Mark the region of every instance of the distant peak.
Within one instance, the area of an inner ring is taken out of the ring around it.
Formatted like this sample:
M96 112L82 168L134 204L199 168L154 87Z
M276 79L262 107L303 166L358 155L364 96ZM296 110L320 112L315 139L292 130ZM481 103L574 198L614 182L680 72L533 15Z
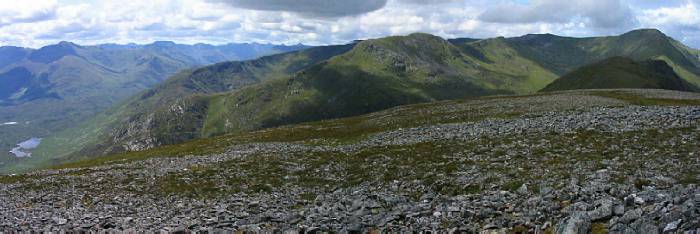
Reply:
M441 37L426 33L411 33L411 34L399 36L391 36L373 39L363 40L359 40L353 41L356 43L368 45L366 44L372 44L384 42L388 42L392 43L401 42L414 41L425 42L446 41Z
M47 64L59 60L65 56L72 55L77 55L76 48L79 48L79 46L71 42L62 41L57 44L53 45L45 46L31 53L28 58L30 61L43 63Z
M652 28L649 28L645 29L640 29L634 30L624 34L622 35L632 36L637 35L656 36L666 36L664 33L657 29Z
M519 37L509 38L509 40L512 40L522 42L536 43L543 44L552 42L552 41L563 37L553 34L547 33L545 34L527 34Z
M407 36L407 37L412 38L430 38L434 39L438 38L442 39L441 37L427 33L417 32L416 33L412 33L408 35Z
M502 42L506 42L507 40L506 38L502 36L497 36L499 37L489 38L482 41L489 41Z
M57 45L63 47L79 47L78 45L72 42L66 41L62 41L57 44Z
M542 34L530 33L532 34L527 34L520 37L521 38L547 38L558 37L560 36L549 33L546 33Z
M172 46L176 45L176 43L172 41L156 41L151 44L154 46Z

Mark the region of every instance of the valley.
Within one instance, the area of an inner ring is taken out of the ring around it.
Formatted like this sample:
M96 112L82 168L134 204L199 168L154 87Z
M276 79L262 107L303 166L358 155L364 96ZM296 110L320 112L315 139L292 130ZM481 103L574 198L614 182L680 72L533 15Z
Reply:
M303 45L285 46L265 44L186 45L163 41L144 45L130 44L104 44L92 46L82 46L67 41L34 49L6 46L0 48L0 122L5 123L0 125L0 166L28 164L29 158L18 159L9 152L15 145L32 137L46 138L68 128L80 126L88 119L135 94L155 86L180 70L224 61L253 59L261 56L307 48Z

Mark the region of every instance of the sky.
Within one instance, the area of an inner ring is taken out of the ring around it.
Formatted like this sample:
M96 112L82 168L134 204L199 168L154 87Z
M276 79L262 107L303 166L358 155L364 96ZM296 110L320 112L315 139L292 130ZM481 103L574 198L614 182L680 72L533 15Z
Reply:
M108 43L148 43L159 40L166 40L189 44L199 43L222 44L234 42L256 42L260 43L321 45L346 43L358 39L365 39L422 32L434 34L446 38L486 38L500 36L511 37L534 33L546 33L578 37L616 35L638 28L656 28L694 48L700 48L700 0L408 0L159 0L137 1L109 0L2 0L0 7L0 44L35 48L63 41L69 41L85 45Z

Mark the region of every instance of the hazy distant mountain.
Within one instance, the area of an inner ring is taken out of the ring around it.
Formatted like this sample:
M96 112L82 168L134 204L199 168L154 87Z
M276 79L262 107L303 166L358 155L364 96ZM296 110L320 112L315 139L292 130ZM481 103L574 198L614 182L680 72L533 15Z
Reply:
M524 94L536 92L561 76L583 66L616 56L628 57L637 60L663 60L687 83L700 84L700 62L697 51L690 48L656 30L637 30L619 36L590 38L572 38L549 35L528 35L516 38L468 39L447 40L428 34L415 34L362 41L344 46L320 47L258 59L242 63L224 63L179 73L160 86L133 97L123 104L94 118L79 128L72 129L45 140L36 153L45 160L61 162L68 156L83 157L127 150L142 150L165 144L173 144L192 139L302 122L357 115L405 104L496 94Z
M67 42L63 42L36 49L13 47L0 47L0 123L9 122L21 123L13 126L0 126L0 163L13 160L7 152L17 143L31 137L44 137L49 134L80 122L130 96L155 85L180 70L224 61L253 59L261 56L307 48L303 45L287 46L264 44L231 44L215 46L206 44L184 45L171 42L157 42L146 45L121 45L111 44L92 46L82 46Z

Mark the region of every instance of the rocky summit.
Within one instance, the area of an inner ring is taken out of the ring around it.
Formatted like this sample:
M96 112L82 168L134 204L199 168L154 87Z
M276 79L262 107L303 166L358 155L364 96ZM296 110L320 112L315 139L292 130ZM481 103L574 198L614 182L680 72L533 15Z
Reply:
M89 159L30 173L0 177L0 231L99 231L120 232L147 231L182 232L217 231L298 232L407 232L426 231L483 233L700 233L700 94L674 91L625 89L571 91L521 96L497 96L402 106L361 116L293 125L198 140L141 152L134 152Z

